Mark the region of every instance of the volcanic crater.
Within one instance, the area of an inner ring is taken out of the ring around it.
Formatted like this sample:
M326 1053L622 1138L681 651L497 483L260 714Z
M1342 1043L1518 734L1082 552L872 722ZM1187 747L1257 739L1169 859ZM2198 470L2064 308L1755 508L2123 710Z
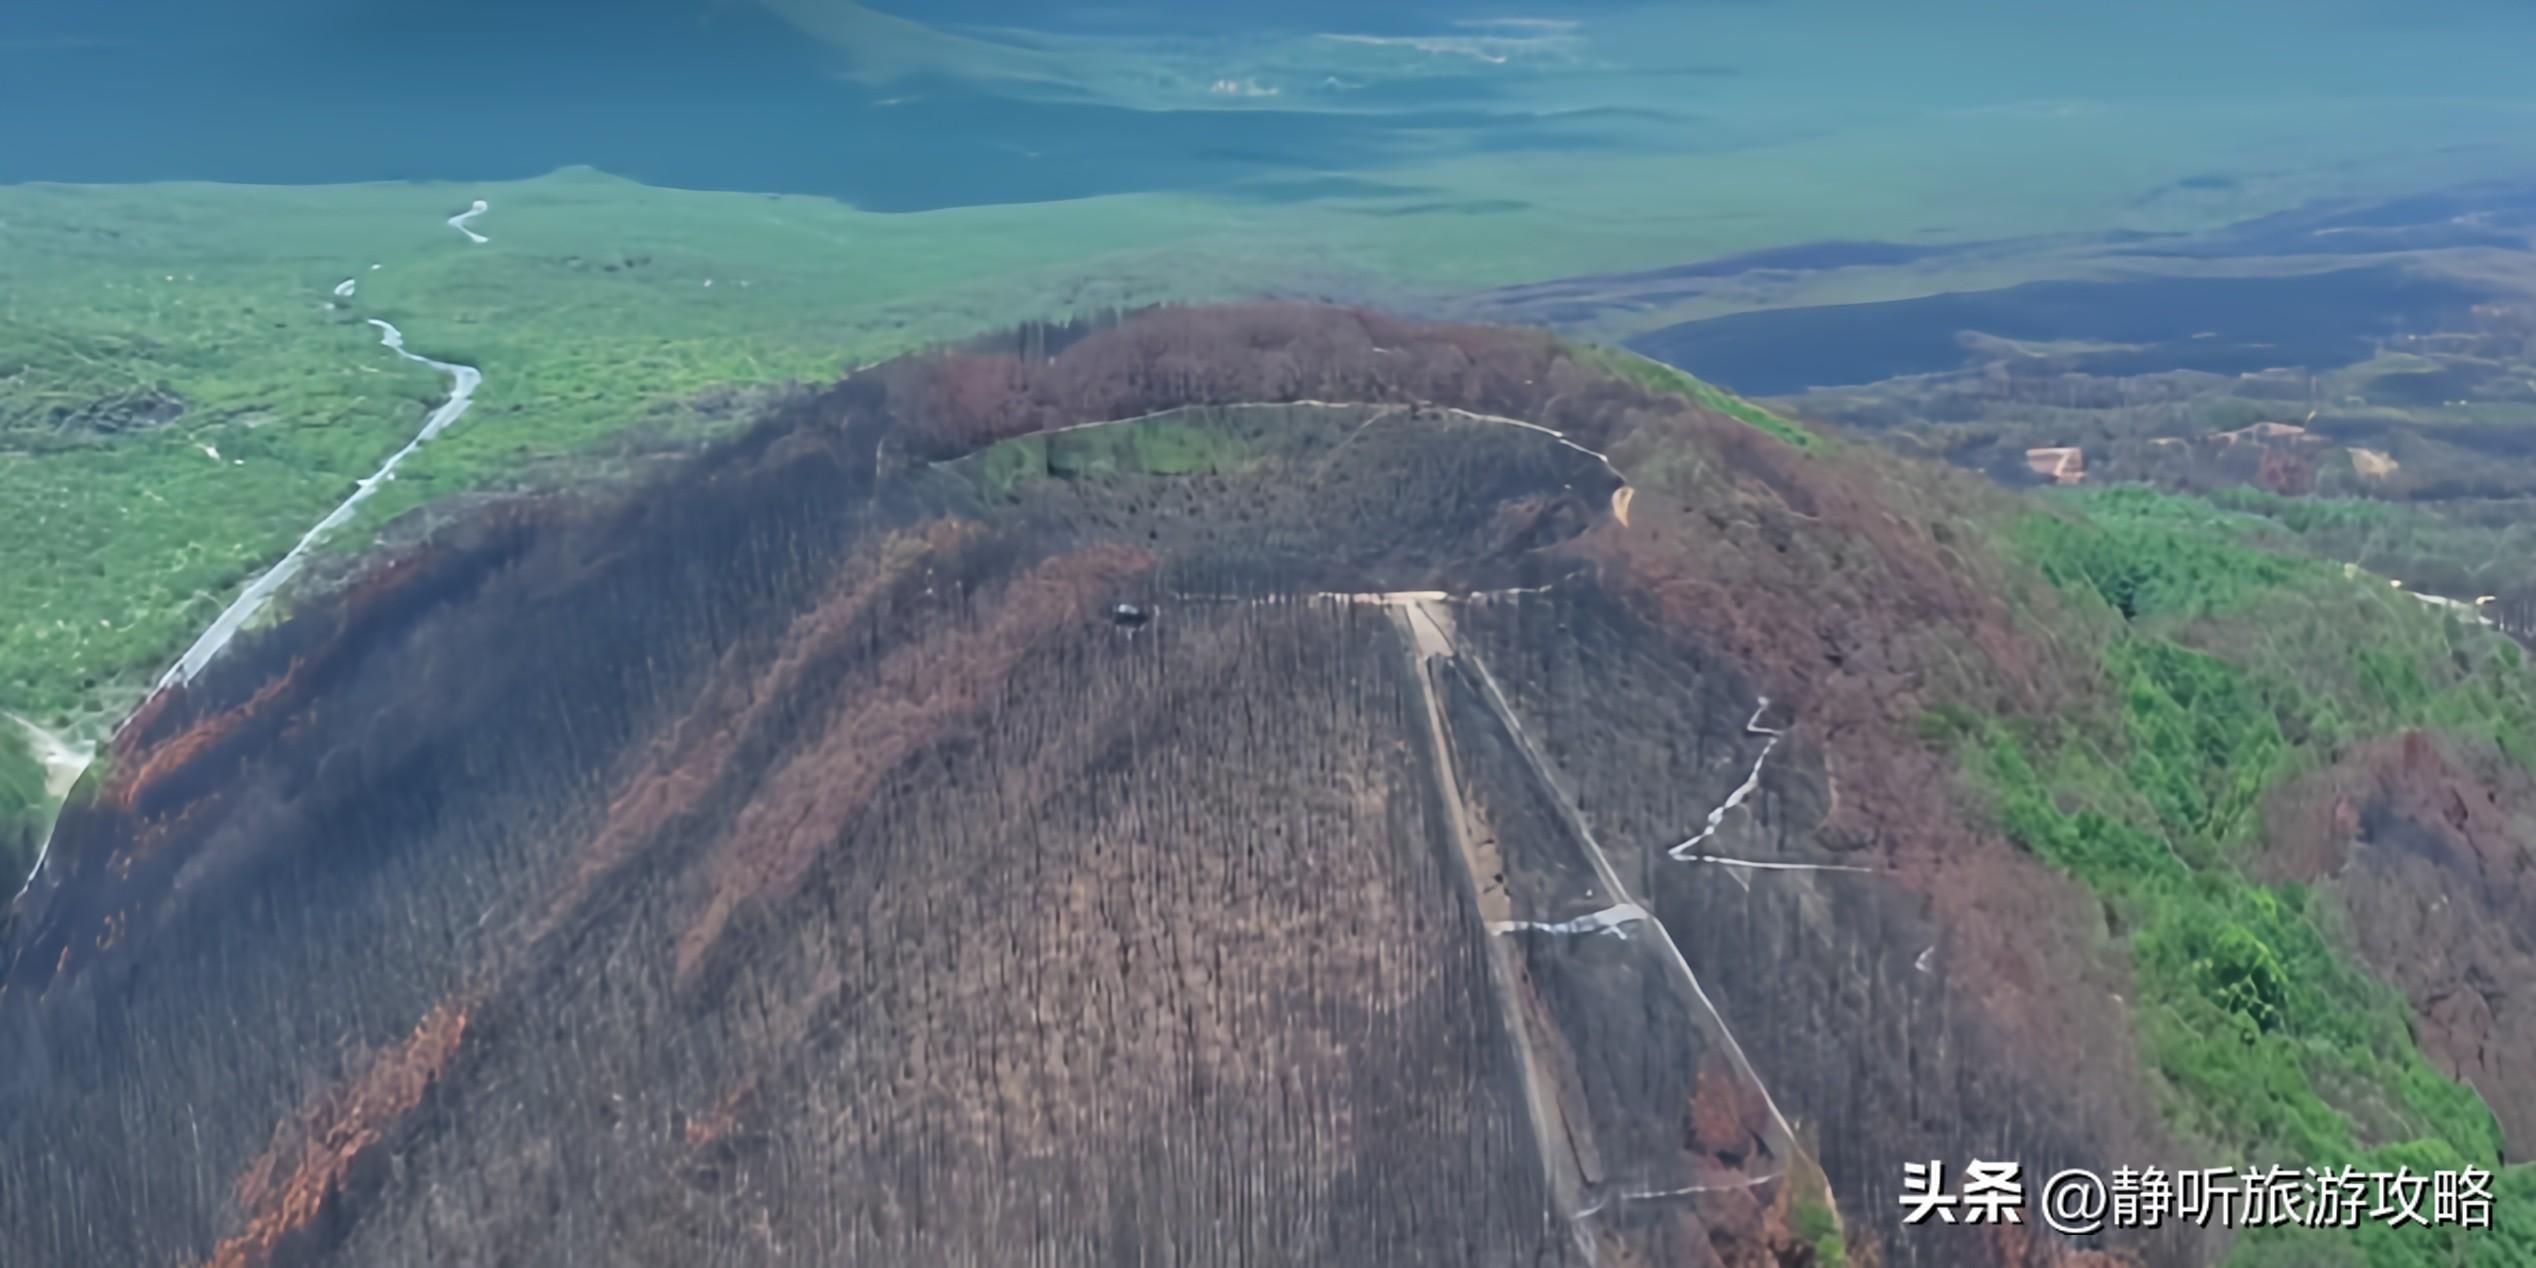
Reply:
M2115 997L2125 988L2083 893L1959 809L1946 764L1910 728L1939 701L2041 713L2073 673L2011 619L2015 581L1941 527L1980 487L1815 438L1798 444L1534 331L1421 324L1315 305L1171 309L1020 331L863 370L631 491L517 498L400 548L143 708L59 823L44 873L10 911L0 998L0 1260L14 1264L399 1265L1812 1265L1828 1218L1859 1263L1948 1265L2197 1259L2188 1237L2098 1248L2034 1237L1897 1238L1901 1162L1992 1154L2037 1167L2143 1165L2166 1153Z

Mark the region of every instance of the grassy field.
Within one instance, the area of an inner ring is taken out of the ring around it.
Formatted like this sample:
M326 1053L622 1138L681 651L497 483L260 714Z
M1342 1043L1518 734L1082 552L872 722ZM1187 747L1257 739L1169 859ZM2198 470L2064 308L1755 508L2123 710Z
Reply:
M2339 152L2388 155L2363 177L2323 158L2319 129L2282 110L2248 109L2223 128L2179 106L1980 112L1947 123L1952 145L1926 146L1926 119L1797 132L1770 145L1708 145L1650 124L1595 152L1445 158L1356 180L1337 196L1300 199L1271 190L1142 195L881 216L815 198L657 190L581 169L508 185L0 187L0 503L13 511L0 559L0 706L93 739L235 591L410 435L443 384L381 348L366 317L396 322L417 353L480 366L487 379L466 422L411 461L339 542L355 548L384 520L438 496L506 481L633 427L707 429L718 420L697 395L718 386L818 378L925 343L1019 320L1160 300L1294 293L1374 298L1432 312L1477 289L1829 238L1940 241L2046 236L2082 227L2174 228L2216 223L2336 190L2430 179L2522 140L2423 154L2405 142L2457 108L2430 101L2376 110L2332 139ZM2253 179L2185 206L2139 207L2139 192L2292 144ZM477 196L492 202L476 246L442 222ZM2489 119L2468 140L2513 132Z
M1650 390L1683 396L1802 448L1814 448L1823 443L1819 435L1673 367L1623 349L1589 345L1579 345L1589 362Z
M498 209L479 223L494 240L476 247L440 222L467 202L461 191L396 186L297 191L211 187L128 189L28 187L0 191L0 501L17 512L1 540L0 705L67 729L92 730L128 704L137 682L411 433L445 387L438 375L387 353L364 317L395 321L418 353L481 366L487 381L466 424L420 455L372 505L369 525L440 494L496 482L531 458L571 453L630 424L682 421L684 400L713 385L830 378L851 364L992 324L1025 308L1091 308L1158 297L1172 289L1121 267L1112 287L1067 286L1046 269L1157 241L1159 228L1122 209L1080 208L1070 223L1037 233L1016 213L950 214L964 225L863 216L824 201L663 193L584 173L484 192ZM126 420L135 403L179 402L175 419ZM359 283L352 299L330 297L345 278Z

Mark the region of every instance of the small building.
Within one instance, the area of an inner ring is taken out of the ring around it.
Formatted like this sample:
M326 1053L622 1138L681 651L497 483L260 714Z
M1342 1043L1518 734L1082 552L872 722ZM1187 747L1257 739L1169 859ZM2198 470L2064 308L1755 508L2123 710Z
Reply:
M2027 465L2034 473L2062 485L2076 485L2083 481L2085 473L2083 451L2077 447L2040 447L2028 449L2025 454Z

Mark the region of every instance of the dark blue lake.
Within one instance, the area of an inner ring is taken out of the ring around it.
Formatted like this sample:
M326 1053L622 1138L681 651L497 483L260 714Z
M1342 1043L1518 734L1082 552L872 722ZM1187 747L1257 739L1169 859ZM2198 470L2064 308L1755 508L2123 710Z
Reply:
M1381 87L1378 111L1345 114L1318 109L1160 110L998 93L974 81L919 75L875 86L845 78L842 54L749 2L663 0L379 5L352 0L251 0L213 5L147 0L17 0L0 13L0 181L111 182L182 179L289 184L408 179L504 180L585 164L649 184L830 195L881 211L1211 187L1285 174L1376 166L1477 145L1521 145L1526 126L1474 110L1473 79ZM1262 6L1226 4L1197 15L1131 7L1047 11L972 0L926 9L932 18L992 24L1024 16L1043 31L1215 34L1256 19ZM1273 7L1281 31L1308 30L1323 20L1351 33L1439 29L1441 5L1351 6L1311 0Z

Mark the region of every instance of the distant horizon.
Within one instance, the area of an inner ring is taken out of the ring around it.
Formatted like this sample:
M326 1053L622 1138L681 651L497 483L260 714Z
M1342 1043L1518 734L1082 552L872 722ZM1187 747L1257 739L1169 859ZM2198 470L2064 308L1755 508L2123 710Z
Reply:
M1213 9L1201 22L1145 2L1054 10L986 0L939 6L823 0L646 0L602 10L470 0L427 8L363 8L327 0L256 0L213 21L193 6L146 2L138 13L41 0L0 13L0 182L134 183L164 180L310 185L386 180L513 180L584 165L665 187L826 195L875 211L900 211L1144 192L1218 190L1297 176L1380 172L1458 158L1747 147L1923 120L1932 154L1981 146L2006 114L2150 110L2198 102L2204 130L2296 163L2332 162L2381 104L2410 110L2447 100L2446 115L2502 133L2536 93L2507 50L2536 43L2536 13L2471 3L2419 11L2373 0L2299 6L2294 27L2280 5L2002 5L1999 0L1932 0L1902 9L1838 0L1724 0L1689 6L1570 2L1482 8L1439 0L1372 13L1322 0ZM1580 23L1534 40L1472 35L1470 23L1528 17ZM2527 38L2477 25L2508 13ZM2414 135L2402 144L2427 151L2459 138Z

